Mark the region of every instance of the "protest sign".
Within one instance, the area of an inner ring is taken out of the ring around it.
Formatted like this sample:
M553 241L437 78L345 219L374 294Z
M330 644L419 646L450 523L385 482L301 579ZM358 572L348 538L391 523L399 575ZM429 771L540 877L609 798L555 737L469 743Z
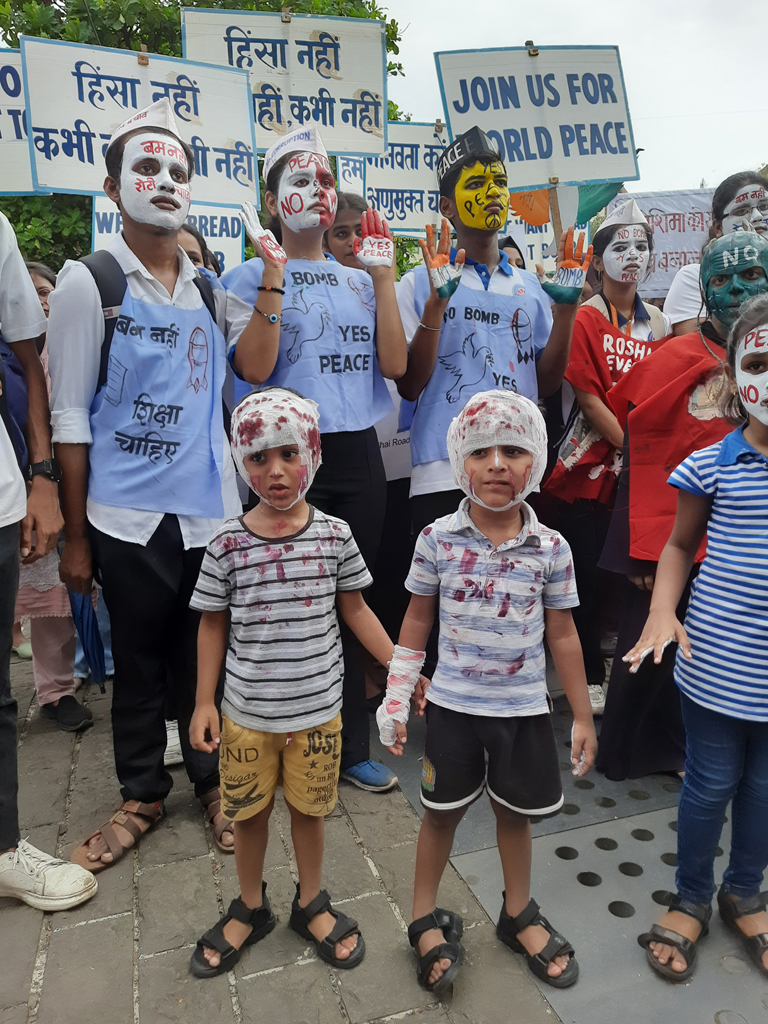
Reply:
M381 154L385 151L387 130L386 55L385 22L358 18L329 18L307 15L266 13L237 10L211 10L182 8L183 53L188 58L247 70L250 75L253 110L259 151L267 150L281 136L306 124L318 128L329 153Z
M618 49L612 46L578 47L501 48L439 52L435 56L445 114L453 139L476 124L495 140L505 160L511 190L546 188L552 184L573 185L596 181L624 181L637 179L639 174Z
M437 162L448 141L446 128L436 132L434 123L389 122L387 153L379 157L337 157L338 190L355 192L365 197L371 207L379 212L388 223L393 234L408 237L425 237L425 224L439 222L439 192L436 175Z
M244 238L240 216L230 207L219 207L192 202L187 221L202 234L211 250L215 255L223 272L243 262ZM107 249L122 228L122 218L116 205L105 196L96 196L93 201L92 250Z
M240 71L163 56L21 36L21 51L26 103L27 124L32 126L28 143L35 189L81 194L101 194L105 175L103 156L112 131L134 113L164 96L169 98L182 139L189 144L195 155L195 172L190 189L197 202L237 206L244 200L259 203L258 175L254 162L255 145L247 75Z
M26 130L25 101L20 50L0 49L0 195L23 195L35 193L32 176Z
M643 295L660 298L665 297L678 270L685 265L700 262L701 250L707 238L712 221L711 206L714 188L689 190L636 193L631 194L653 229L655 266L654 272L642 285ZM608 207L608 214L629 197L625 194L619 194Z

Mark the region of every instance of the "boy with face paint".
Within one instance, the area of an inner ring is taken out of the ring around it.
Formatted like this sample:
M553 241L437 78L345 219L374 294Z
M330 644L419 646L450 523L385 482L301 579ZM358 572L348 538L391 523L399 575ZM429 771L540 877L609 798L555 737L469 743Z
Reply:
M507 253L498 251L498 235L508 220L509 196L506 170L495 143L477 127L458 137L442 154L437 172L440 189L440 212L456 230L456 248L450 248L447 221L436 250L429 226L426 263L405 275L398 285L398 303L410 346L408 370L397 382L401 397L418 402L412 423L410 444L413 463L411 494L414 523L419 529L438 516L454 510L460 498L453 481L444 437L452 417L475 393L491 388L516 392L536 401L559 388L568 359L572 328L588 259L582 268L580 256L568 262L578 287L554 288L554 305L535 275L511 265ZM565 237L561 243L560 264L564 261Z
M547 698L543 640L545 636L574 714L572 757L574 774L584 776L595 756L596 740L580 647L570 611L578 602L569 547L560 535L541 525L525 498L540 483L546 464L546 428L535 403L506 390L477 393L451 423L446 442L455 483L465 496L457 512L440 518L420 532L406 588L413 594L390 668L386 697L377 714L381 742L399 756L407 739L408 700L416 688L419 713L427 706L427 733L422 768L421 800L426 808L418 842L412 923L408 935L416 953L418 981L439 996L455 978L461 957L462 920L456 913L436 907L438 887L450 853L455 829L470 804L487 788L498 824L499 847L506 889L497 930L498 938L527 958L530 969L545 983L561 988L575 983L579 970L572 945L553 929L530 898L531 816L554 813L563 803L559 766ZM437 669L427 690L418 685L424 650L439 605L440 635Z
M188 738L195 673L194 643L200 616L187 607L207 542L221 520L240 508L228 443L223 430L221 394L226 364L225 324L250 320L253 311L219 288L214 291L215 321L195 284L196 271L177 240L188 213L194 166L192 152L181 139L166 97L116 127L107 149L105 191L122 213L123 230L108 250L127 284L120 308L102 310L101 294L87 265L68 260L51 297L48 339L52 393L53 440L63 469L62 500L66 536L59 574L70 589L89 594L94 567L98 567L111 620L115 669L112 707L115 761L123 802L117 813L75 851L74 859L95 873L115 863L160 817L173 780L164 767L166 701L176 709L186 772L208 813L219 848L231 851L233 838L219 809L217 758L192 751ZM116 323L108 351L103 351L107 315Z

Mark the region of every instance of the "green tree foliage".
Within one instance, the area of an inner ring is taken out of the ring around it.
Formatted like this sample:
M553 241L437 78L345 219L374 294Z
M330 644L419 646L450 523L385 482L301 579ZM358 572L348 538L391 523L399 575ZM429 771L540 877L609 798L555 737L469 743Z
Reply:
M18 47L21 34L139 51L144 43L149 52L182 57L180 7L214 8L280 12L286 5L293 13L374 19L385 22L389 75L403 75L402 65L398 62L400 33L397 22L388 18L375 0L4 0L0 0L0 34L6 46ZM77 258L91 249L92 200L88 197L57 194L46 197L0 197L0 206L15 228L21 249L26 257L48 263L58 270L66 258ZM405 116L390 102L389 118L395 120Z

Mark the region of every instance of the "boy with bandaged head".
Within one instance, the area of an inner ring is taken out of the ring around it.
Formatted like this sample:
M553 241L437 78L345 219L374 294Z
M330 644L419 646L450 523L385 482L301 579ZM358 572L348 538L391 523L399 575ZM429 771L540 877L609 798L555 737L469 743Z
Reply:
M564 988L576 981L578 966L572 945L549 924L529 895L531 846L530 817L555 813L564 803L545 677L544 636L574 714L572 753L575 775L584 775L595 757L596 741L581 651L570 609L578 604L570 548L559 534L541 525L525 498L540 483L546 464L546 433L543 419L534 402L505 390L476 393L450 425L446 444L456 485L466 496L455 513L438 519L420 533L406 585L412 596L390 667L386 697L377 714L381 742L397 755L404 751L409 698L415 689L419 713L427 712L427 733L422 768L421 798L425 808L417 849L413 917L408 936L417 954L419 982L438 996L455 978L462 952L460 916L435 906L439 883L450 853L455 829L469 805L487 788L497 820L498 844L506 886L496 934L504 943L527 957L530 970L546 983ZM440 626L438 663L428 692L418 683L425 647L439 602Z
M191 959L191 971L199 977L212 977L232 969L244 947L262 939L276 926L262 878L270 815L279 783L289 809L299 878L289 926L315 945L319 957L336 968L349 969L362 962L365 946L357 922L332 907L328 893L321 889L324 818L336 804L340 761L343 660L337 610L360 642L384 665L392 658L393 644L360 593L373 582L347 524L308 505L305 496L321 463L318 406L290 389L269 386L248 395L233 412L231 434L234 459L240 474L259 497L259 504L244 515L223 523L208 545L191 605L202 613L198 642L198 689L190 736L194 749L210 753L219 748L223 814L234 826L236 863L241 890L225 917L201 937ZM214 694L226 658L221 730Z

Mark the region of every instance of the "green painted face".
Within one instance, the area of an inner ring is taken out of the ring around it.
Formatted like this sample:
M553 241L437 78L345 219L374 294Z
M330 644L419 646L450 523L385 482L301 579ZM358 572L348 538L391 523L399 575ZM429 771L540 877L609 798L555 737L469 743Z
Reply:
M737 318L742 304L755 295L768 291L768 242L762 236L752 232L736 232L712 240L704 250L701 266L701 284L707 308L723 325L730 328Z

